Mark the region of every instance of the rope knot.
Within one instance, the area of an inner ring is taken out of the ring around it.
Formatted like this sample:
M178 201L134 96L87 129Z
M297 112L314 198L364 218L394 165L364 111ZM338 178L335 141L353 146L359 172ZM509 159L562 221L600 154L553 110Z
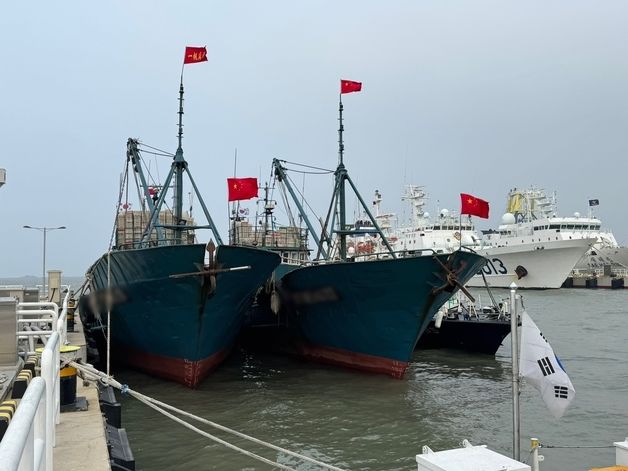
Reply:
M127 384L122 384L121 387L121 394L127 394L129 390L129 388Z

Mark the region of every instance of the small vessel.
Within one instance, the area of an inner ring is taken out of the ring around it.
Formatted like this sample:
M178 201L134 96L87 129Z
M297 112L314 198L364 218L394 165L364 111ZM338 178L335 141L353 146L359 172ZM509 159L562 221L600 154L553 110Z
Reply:
M142 151L155 152L155 148L143 144L135 138L127 141L127 165L120 191L115 232L115 244L87 270L90 295L81 304L91 310L92 325L105 326L109 312L112 361L118 361L159 377L176 381L194 388L228 355L243 322L244 315L257 291L279 263L279 256L273 252L247 247L224 245L192 177L182 149L183 83L179 95L179 123L178 146L163 186L149 181L150 173L144 169ZM190 214L182 210L183 174L187 174L207 220L207 225L196 225ZM132 212L126 189L130 180L138 181L139 209ZM197 229L210 229L216 242L198 243L195 234ZM173 181L174 203L171 211L165 207L166 196ZM104 336L98 335L100 350L104 350Z
M431 249L437 252L449 253L460 247L467 247L486 257L487 262L479 273L469 281L468 286L477 287L484 287L486 282L490 287L506 288L514 281L521 288L559 288L577 263L595 240L590 237L566 238L555 231L550 234L537 234L535 230L538 221L516 222L512 213L504 214L503 223L497 231L484 231L481 237L476 230L469 218L443 208L434 219L424 209L427 194L422 186L408 185L402 198L409 202L412 208L412 217L411 224L388 231L388 237L396 249L411 253L423 249ZM377 193L374 203L378 211L382 196Z
M443 348L464 350L470 352L494 355L511 330L508 303L504 301L479 308L469 300L462 299L459 291L457 296L451 298L439 310L418 342L416 349L430 349Z
M285 257L281 274L275 278L271 293L271 310L277 313L277 327L281 330L291 352L311 360L401 378L405 373L417 341L440 306L486 263L483 257L465 249L448 254L437 254L428 249L422 256L400 257L386 240L381 229L357 190L344 164L342 105L340 100L339 113L339 162L334 174L334 190L327 215L319 237L287 175L286 163L277 159L273 160L273 168L277 181L286 187L315 244L315 255L313 260L304 261L298 258L295 264ZM348 250L351 239L366 232L348 224L346 220L346 184L353 189L372 226L367 232L383 241L386 251L360 257ZM282 248L283 253L300 253Z

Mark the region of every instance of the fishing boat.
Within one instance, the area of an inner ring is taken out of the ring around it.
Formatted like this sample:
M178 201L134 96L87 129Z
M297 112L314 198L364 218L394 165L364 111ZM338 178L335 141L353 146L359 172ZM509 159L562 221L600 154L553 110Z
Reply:
M437 217L433 218L424 208L427 196L423 186L407 185L402 199L410 203L412 210L412 218L409 224L388 230L388 239L392 241L396 250L412 253L421 249L430 249L442 253L449 253L460 247L468 247L487 258L487 262L479 273L468 282L469 287L483 287L487 284L495 288L508 288L513 281L521 288L545 289L550 288L559 288L578 262L596 240L591 236L567 237L558 230L539 233L541 223L532 218L524 220L518 215L507 212L502 219L503 224L496 230L483 231L482 236L476 231L469 217L459 215L455 212L447 209L440 209ZM377 192L374 203L377 214L380 214L381 193ZM389 219L395 215L389 214L385 217Z
M416 349L436 349L443 348L461 350L469 352L494 355L500 347L511 330L510 317L507 301L503 301L486 306L477 307L475 303L461 297L459 291L456 296L447 301L439 310L432 320L417 344Z
M277 323L285 335L291 352L311 360L399 378L403 377L418 339L439 307L474 275L485 262L484 258L466 249L449 254L437 254L427 249L423 256L401 257L393 250L350 177L344 164L343 123L343 105L340 99L339 110L339 160L334 175L334 189L326 218L319 235L303 206L302 197L291 183L285 161L273 159L273 172L279 184L285 187L315 244L315 257L307 261L299 260L295 264L286 259L282 265L292 265L274 280L275 305L271 307L281 321ZM373 226L367 232L382 239L387 251L380 253L372 253L367 257L357 257L348 250L348 243L352 238L365 233L359 228L351 227L346 221L346 199L345 188L349 184Z
M280 262L279 256L272 252L249 247L224 245L191 174L182 149L183 82L179 94L179 121L178 146L168 174L162 185L148 181L150 174L144 168L142 151L155 152L156 148L148 146L133 138L127 141L127 163L119 195L115 232L115 244L87 270L90 295L82 304L92 311L92 327L110 324L109 333L112 359L159 377L180 382L189 387L195 387L226 358L242 325L244 315L256 292ZM183 174L187 175L207 220L207 225L196 225L190 213L183 211ZM140 209L132 211L130 202L126 199L128 182L133 180L138 183ZM196 237L197 229L210 229L214 238L207 243L198 243ZM165 209L166 196L172 184L174 195L172 211ZM101 351L104 347L104 336L99 335Z

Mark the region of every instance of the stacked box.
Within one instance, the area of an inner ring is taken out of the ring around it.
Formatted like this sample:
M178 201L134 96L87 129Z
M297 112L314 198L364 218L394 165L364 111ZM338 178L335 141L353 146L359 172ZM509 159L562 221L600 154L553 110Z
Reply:
M150 212L146 211L123 211L118 214L116 223L116 247L122 249L137 248L148 225L150 218ZM159 215L159 225L164 226L175 226L175 218L171 211L162 211ZM175 242L175 230L171 227L164 227L163 232L166 243L171 244ZM192 230L182 232L182 243L187 244L191 244L195 243L195 232ZM182 226L194 226L194 220L186 211L181 219ZM157 242L157 231L153 230L150 237L150 241Z

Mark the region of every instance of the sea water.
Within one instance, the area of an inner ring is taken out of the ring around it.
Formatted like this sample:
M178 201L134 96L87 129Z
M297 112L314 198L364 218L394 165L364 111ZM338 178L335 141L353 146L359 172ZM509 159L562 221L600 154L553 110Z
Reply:
M457 447L465 437L473 444L486 444L492 449L510 456L512 449L512 426L510 336L494 357L448 350L417 351L403 381L307 362L293 358L235 350L232 356L195 391L127 369L116 371L116 379L145 394L260 439L350 470L416 470L415 456L425 444L436 450ZM585 469L615 464L612 443L628 437L628 291L562 289L522 292L525 307L550 342L565 367L575 387L577 396L564 417L556 421L548 412L536 390L524 384L521 395L521 460L529 459L529 437L538 437L542 444L554 446L598 446L602 448L548 448L540 451L547 458L540 469ZM123 418L139 470L187 469L238 470L264 470L272 468L196 434L129 397L122 397ZM300 470L317 468L197 423L199 427L237 445ZM507 297L508 291L497 291L495 295Z

